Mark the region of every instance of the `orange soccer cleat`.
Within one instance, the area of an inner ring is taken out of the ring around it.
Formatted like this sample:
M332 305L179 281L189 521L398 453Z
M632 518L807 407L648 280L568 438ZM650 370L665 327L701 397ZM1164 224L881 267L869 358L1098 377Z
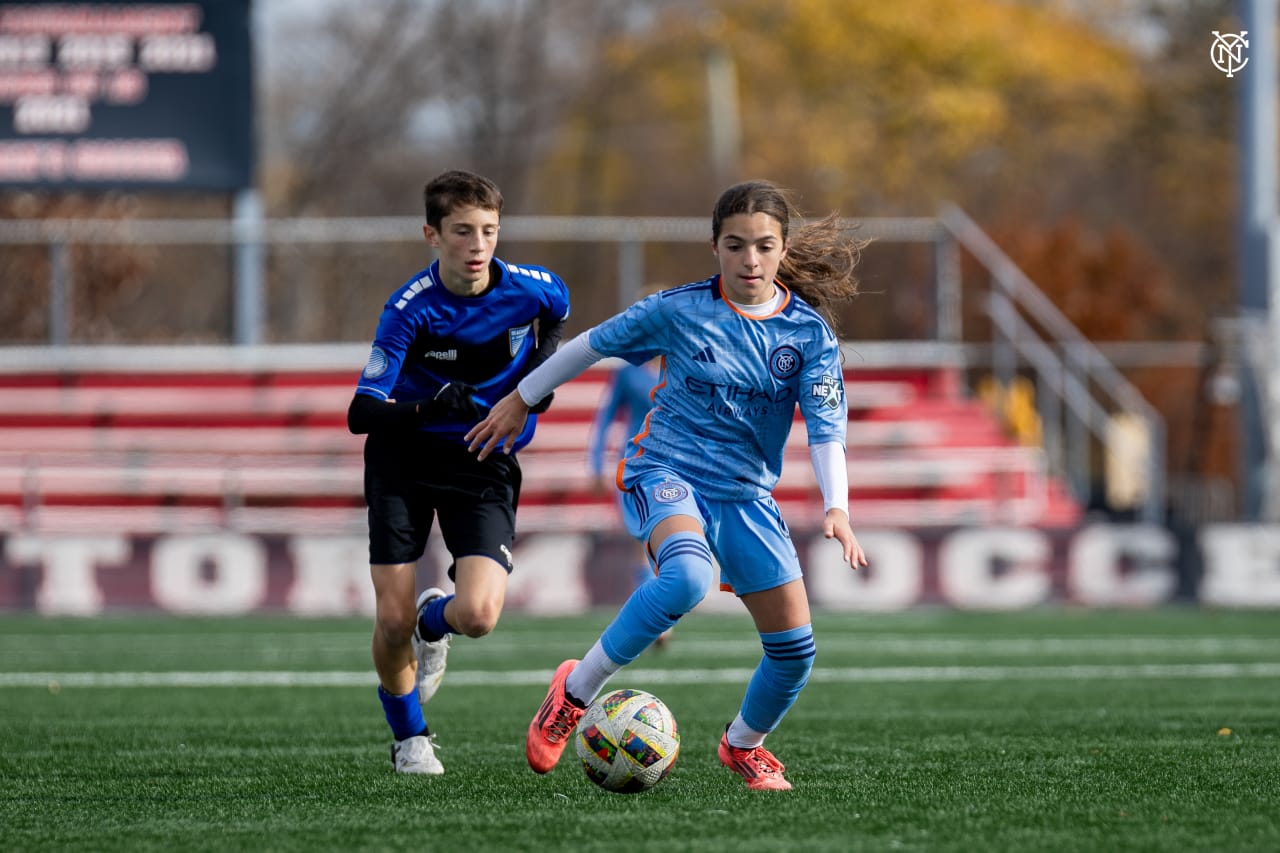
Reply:
M563 752L569 738L585 710L572 702L565 692L565 682L578 661L571 659L562 662L556 670L544 701L529 726L526 741L526 755L529 766L537 773L544 774L553 769Z
M718 755L720 762L744 778L748 789L756 791L774 790L779 791L792 790L792 785L783 777L784 765L763 746L747 749L734 747L729 744L726 731L719 744Z

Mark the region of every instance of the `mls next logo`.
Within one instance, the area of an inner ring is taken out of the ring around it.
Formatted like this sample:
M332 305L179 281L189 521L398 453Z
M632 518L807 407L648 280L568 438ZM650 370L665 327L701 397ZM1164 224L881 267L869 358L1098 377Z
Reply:
M1244 51L1249 47L1249 42L1246 37L1249 31L1242 31L1238 34L1232 33L1222 34L1218 31L1212 31L1215 39L1211 47L1211 59L1216 68L1224 72L1228 78L1232 78L1235 73L1243 69L1248 64L1248 57L1244 55Z
M819 405L834 409L839 407L843 389L840 380L830 375L824 375L819 383L811 386L811 396L820 400Z

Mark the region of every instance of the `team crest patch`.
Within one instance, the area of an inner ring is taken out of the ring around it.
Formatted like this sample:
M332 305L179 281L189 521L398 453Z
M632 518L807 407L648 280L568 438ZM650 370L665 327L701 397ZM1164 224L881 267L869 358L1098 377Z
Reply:
M509 330L509 343L510 355L513 357L518 353L525 340L528 336L532 328L531 324Z
M374 379L384 374L388 366L388 360L384 351L379 346L373 346L367 363L363 371L363 377L370 379Z
M819 405L834 409L838 408L843 395L843 389L842 382L837 378L830 375L824 375L820 382L811 386L811 396L819 400Z
M786 379L796 374L801 368L803 363L801 355L796 348L789 345L781 345L770 354L769 361L770 370L774 377L780 379Z
M664 482L655 487L653 493L654 500L660 503L668 504L678 502L686 498L689 494L687 488L680 483Z

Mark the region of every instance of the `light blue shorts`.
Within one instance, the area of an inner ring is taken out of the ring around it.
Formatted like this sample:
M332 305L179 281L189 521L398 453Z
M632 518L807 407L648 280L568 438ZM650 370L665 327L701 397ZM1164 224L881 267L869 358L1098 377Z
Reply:
M740 596L777 587L803 577L798 555L776 502L770 496L750 501L719 501L702 498L693 486L673 472L660 470L642 474L631 489L622 496L623 516L628 532L646 545L656 525L664 519L677 515L690 516L700 521L712 553L721 568L721 584Z

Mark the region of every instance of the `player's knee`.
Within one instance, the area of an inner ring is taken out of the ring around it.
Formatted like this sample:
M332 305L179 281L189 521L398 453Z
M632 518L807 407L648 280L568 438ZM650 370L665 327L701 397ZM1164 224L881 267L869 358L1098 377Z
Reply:
M491 602L463 602L454 598L452 611L448 614L450 623L459 633L472 638L480 637L489 633L496 627L502 607Z
M412 607L385 606L380 603L375 620L375 628L386 644L391 647L408 645L411 641L414 632L416 615Z
M662 594L663 604L669 613L679 616L689 612L701 602L711 588L711 573L709 564L693 565L668 564L660 569L658 579Z
M657 558L658 571L657 580L662 598L662 603L669 614L679 616L692 610L705 596L710 589L714 573L710 550L705 539L700 535L689 532L678 532L667 537L658 549Z

